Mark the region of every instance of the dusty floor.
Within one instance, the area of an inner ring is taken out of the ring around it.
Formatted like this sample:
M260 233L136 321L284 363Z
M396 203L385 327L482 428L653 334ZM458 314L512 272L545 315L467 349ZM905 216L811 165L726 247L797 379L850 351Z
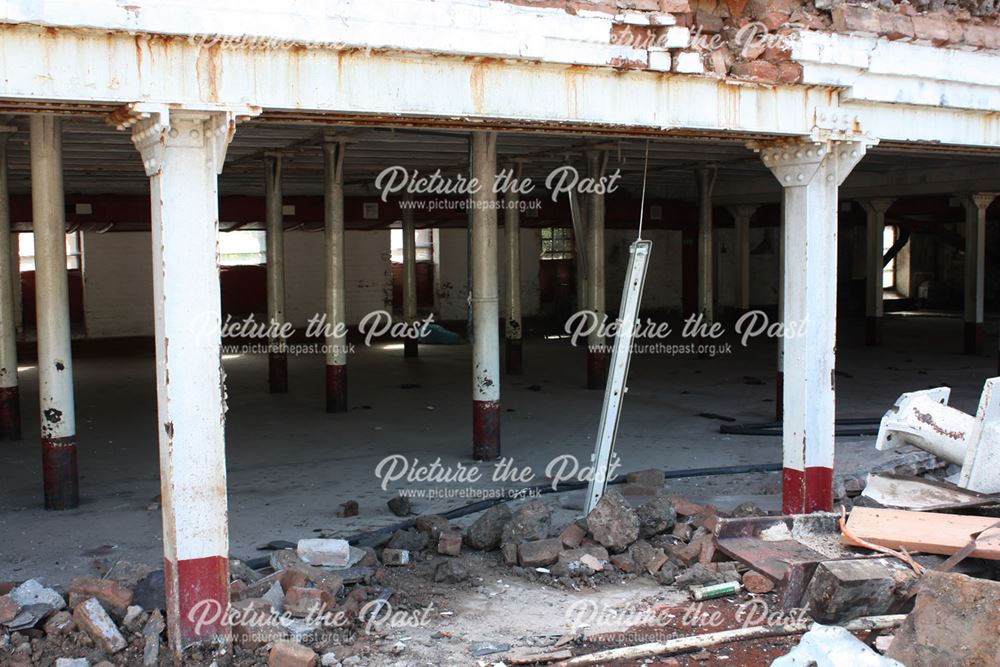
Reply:
M493 466L470 461L469 347L422 347L420 360L403 360L398 345L359 349L350 361L351 412L329 416L322 411L322 360L316 356L290 358L291 393L275 397L267 392L265 360L248 356L227 358L229 405L227 432L231 552L242 559L260 556L257 547L271 540L294 540L319 534L341 536L397 522L384 503L403 488L453 493L468 486L487 497L499 487L524 485L490 483ZM157 566L162 556L159 512L154 502L159 493L152 357L80 359L75 363L82 503L78 510L51 514L42 510L34 368L21 371L25 440L0 445L0 581L42 576L49 585L64 585L74 576L94 573L96 561L128 560ZM764 341L713 359L645 355L635 358L617 446L624 471L653 467L680 469L780 461L780 438L720 435L718 414L743 422L771 421L774 413L774 344ZM952 405L974 412L984 379L996 372L995 350L977 358L960 355L961 323L958 319L889 318L886 323L886 346L873 350L860 345L861 322L845 321L838 352L838 416L878 416L904 391L945 384L953 388ZM525 375L503 378L503 455L535 471L534 485L544 481L546 464L558 455L574 454L585 464L592 450L602 394L584 389L584 353L564 340L529 339L525 346ZM453 595L429 591L447 613L409 632L392 631L369 664L393 664L391 647L402 640L408 655L440 664L470 664L470 644L513 639L546 643L565 631L565 608L594 592L553 589L487 569L481 581ZM374 472L380 460L392 454L447 464L479 465L488 479L475 485L390 483L383 491ZM777 474L671 481L671 489L694 498L730 496L734 506L746 493L771 494L760 503L778 503ZM676 593L648 579L600 589L600 604L677 604ZM868 463L870 437L842 440L838 468L862 468ZM433 513L465 504L466 498L413 499L415 513ZM340 502L357 499L361 516L345 519L335 517ZM567 522L576 514L580 492L560 496ZM736 660L717 664L755 664Z
M247 558L259 555L256 547L273 539L293 540L319 532L348 534L396 522L384 502L403 487L453 493L467 486L391 483L383 492L374 473L380 459L395 454L430 462L475 464L470 459L469 347L421 347L421 359L404 361L396 347L360 348L350 360L350 413L331 416L323 412L322 360L318 357L290 358L291 393L277 396L267 393L265 360L250 356L227 358L229 409L227 420L230 534L233 555ZM152 358L79 359L75 365L82 505L75 511L56 513L42 511L34 368L22 370L24 441L0 444L0 580L40 575L57 585L90 570L94 553L153 564L161 558L159 511L149 508L159 494ZM718 420L698 415L711 412L748 423L774 419L774 345L761 342L713 359L645 355L635 358L617 446L624 471L656 466L670 469L780 462L780 438L721 435ZM884 347L872 349L859 345L860 323L843 323L838 362L838 416L879 416L901 392L945 383L953 387L952 405L974 412L983 382L997 367L992 348L982 358L959 355L961 322L954 319L887 319ZM583 389L584 353L564 340L532 339L525 344L525 375L503 378L502 454L536 473L532 484L543 482L547 463L558 455L574 454L585 466L591 455L602 393ZM415 512L426 513L464 505L466 498L414 499ZM360 517L336 518L338 504L352 498L361 503ZM488 481L494 464L482 464L485 493L499 486ZM737 476L729 493L745 493ZM837 467L859 464L842 456Z

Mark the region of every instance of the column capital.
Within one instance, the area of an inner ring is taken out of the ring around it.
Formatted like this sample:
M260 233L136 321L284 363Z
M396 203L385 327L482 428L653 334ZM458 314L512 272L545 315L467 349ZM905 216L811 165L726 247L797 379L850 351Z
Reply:
M726 207L735 220L748 219L760 208L760 204L739 204Z
M121 130L132 128L132 140L142 158L146 175L150 177L160 174L164 151L168 145L175 147L202 148L208 145L212 150L215 173L221 173L227 149L234 133L237 120L246 120L261 113L260 107L245 105L234 107L215 105L182 105L178 108L164 104L132 103L117 109L108 116L107 122Z
M1000 194L1000 192L982 192L978 193L965 193L959 197L964 207L969 211L985 211Z
M878 197L858 200L858 202L868 215L876 215L883 218L887 211L897 199L890 197Z

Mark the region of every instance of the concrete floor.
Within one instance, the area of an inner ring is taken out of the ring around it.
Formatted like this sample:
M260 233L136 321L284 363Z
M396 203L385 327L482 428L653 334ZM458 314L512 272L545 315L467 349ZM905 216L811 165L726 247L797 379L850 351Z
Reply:
M350 413L324 414L322 358L314 356L289 359L290 394L274 396L267 393L265 360L258 356L227 357L229 405L227 432L231 552L243 558L258 556L257 546L274 539L295 540L324 533L335 537L397 522L384 503L405 485L399 482L382 491L374 472L381 458L398 453L427 463L440 456L442 463L471 463L470 347L422 347L420 360L404 360L399 345L358 350L349 360ZM149 509L159 492L152 356L78 360L75 365L82 505L72 512L46 512L42 509L36 374L30 366L21 372L24 441L0 444L0 580L43 576L53 585L93 571L95 557L158 564L162 557L159 510ZM776 463L781 461L780 438L721 435L718 420L697 416L704 412L730 416L743 423L773 420L775 346L771 341L758 341L729 355L703 361L690 356L645 355L634 358L617 448L625 471L654 467L677 469L746 463ZM861 346L862 321L842 321L838 367L838 416L880 416L901 392L945 384L953 386L953 406L974 412L984 380L997 369L992 335L986 356L971 357L960 355L962 322L953 318L889 318L885 328L885 345L878 350ZM502 453L536 472L535 484L544 481L544 468L552 458L570 452L586 463L591 453L603 394L584 389L584 350L571 348L568 341L533 338L525 343L525 375L503 379ZM417 512L442 511L468 502L460 498L413 501ZM713 491L744 494L749 479L727 476ZM352 498L360 502L361 516L341 520L334 515L339 504ZM862 443L860 456L839 458L838 465L864 465L867 447ZM479 464L487 480L476 487L488 490L493 464ZM410 487L454 489L467 485L415 484ZM747 377L762 380L764 385L747 384Z

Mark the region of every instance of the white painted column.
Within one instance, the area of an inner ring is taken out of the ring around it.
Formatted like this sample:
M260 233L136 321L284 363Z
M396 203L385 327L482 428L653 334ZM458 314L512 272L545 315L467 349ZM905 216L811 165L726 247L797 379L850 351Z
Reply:
M266 285L269 325L277 331L285 322L285 298L284 241L282 180L282 159L280 154L267 154L264 159L265 170L266 244ZM270 393L287 393L288 387L287 354L284 339L279 336L270 338L270 348L268 356L269 387Z
M471 195L472 211L472 246L471 261L472 275L471 298L473 329L473 457L477 460L496 460L500 455L500 377L497 221L497 210L491 204L495 199L494 184L496 177L496 132L474 131L471 137L471 177L478 181L478 190Z
M326 411L330 413L347 412L347 362L344 233L343 168L345 141L332 136L326 138L323 145L325 166L325 191L326 321L329 334L326 338Z
M881 344L883 325L883 259L884 255L883 238L886 212L895 200L891 198L876 198L860 202L866 214L866 345L877 346Z
M35 252L36 311L38 346L38 370L45 509L58 510L76 508L79 500L69 298L66 266L64 200L62 164L61 119L51 115L32 115L30 122L30 140L33 220Z
M838 202L838 186L866 152L864 141L836 141L818 138L781 140L757 145L765 165L769 167L783 187L784 241L784 323L787 331L794 326L796 335L787 335L784 346L783 509L786 513L829 511L832 507L832 487L834 455L836 312Z
M784 290L785 274L784 270L785 254L785 225L784 202L779 206L778 253L777 310L781 322L786 321L786 314L784 308ZM783 421L784 398L784 355L785 341L784 337L779 337L777 341L777 365L775 403L776 421Z
M980 355L983 350L983 328L985 257L985 240L986 212L992 202L997 197L996 193L976 193L961 197L966 214L965 244L964 327L964 354Z
M19 276L19 263L13 236L11 231L7 160L8 138L14 127L0 127L0 440L21 440L21 425L17 360L16 298L15 293L15 276Z
M508 375L520 375L522 371L522 338L523 334L521 300L520 231L519 194L509 187L504 194L504 222L506 242L506 311L505 334L505 370ZM517 163L511 168L515 183L521 180L521 164Z
M713 226L712 193L717 173L715 168L705 168L696 170L699 206L698 247L698 304L699 312L707 323L714 320L714 304L713 281L714 272L713 261Z
M418 314L417 301L416 250L416 232L414 218L414 210L408 206L404 206L401 210L403 245L403 318L410 325L416 322ZM408 337L404 339L404 358L416 358L419 354L419 343L417 339ZM406 201L412 201L411 197Z
M754 205L739 205L730 209L734 219L737 289L737 295L736 304L741 313L748 311L750 307L750 220L758 207Z
M225 376L221 361L221 306L218 257L218 202L217 179L234 126L232 113L179 111L167 115L156 113L134 125L132 139L141 156L150 183L156 366L167 623L171 650L179 663L184 647L201 643L226 643L231 633L223 618L199 625L197 609L208 604L225 611L229 605L227 489L225 451Z
M592 312L597 322L603 322L606 313L605 276L605 196L595 192L588 195L587 213L588 217L587 240L587 251L588 255L587 270L588 309ZM587 374L587 388L604 390L606 384L611 353L603 349L606 340L600 334L601 327L597 327L588 335ZM603 176L606 151L587 151L588 176L598 182Z

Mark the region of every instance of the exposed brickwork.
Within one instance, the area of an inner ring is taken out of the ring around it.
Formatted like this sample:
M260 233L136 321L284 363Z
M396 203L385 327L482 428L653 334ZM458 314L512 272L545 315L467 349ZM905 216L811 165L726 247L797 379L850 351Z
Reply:
M972 49L1000 49L1000 0L770 0L507 0L515 4L534 7L561 8L572 14L601 12L615 19L610 38L612 43L633 48L627 56L617 57L611 64L618 69L642 69L748 80L767 84L787 85L802 82L802 66L791 60L791 42L799 30L827 31L951 48Z

